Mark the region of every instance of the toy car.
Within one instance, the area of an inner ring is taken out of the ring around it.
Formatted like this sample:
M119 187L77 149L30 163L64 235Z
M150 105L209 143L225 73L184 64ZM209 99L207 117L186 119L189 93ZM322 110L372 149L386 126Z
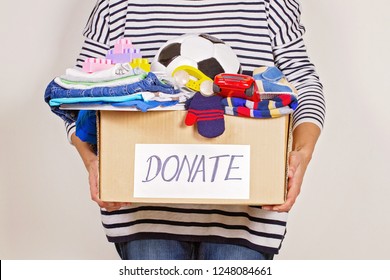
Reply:
M226 97L237 97L254 101L260 101L260 96L255 80L251 76L240 74L229 74L223 73L215 76L213 86L213 91L217 94Z

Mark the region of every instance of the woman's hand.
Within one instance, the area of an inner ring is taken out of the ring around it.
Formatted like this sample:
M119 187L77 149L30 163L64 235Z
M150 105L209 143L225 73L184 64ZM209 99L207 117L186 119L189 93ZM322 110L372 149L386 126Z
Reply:
M95 159L91 160L87 165L86 167L89 175L89 182L91 199L96 202L99 206L100 208L104 208L108 211L113 211L118 210L122 207L131 205L129 204L131 203L117 202L103 202L99 197L99 180L98 159L95 155Z
M281 212L287 212L291 210L296 201L299 194L300 194L304 176L307 168L312 156L314 149L316 143L320 134L320 129L316 125L309 123L304 123L295 128L293 135L293 151L290 153L288 165L289 166L288 173L288 180L286 200L282 205L270 205L262 206L262 209Z
M83 161L89 175L89 183L91 199L97 203L100 208L104 208L108 211L114 211L119 209L124 206L129 206L131 203L117 202L103 202L99 197L99 175L98 162L98 158L95 154L91 148L89 144L82 141L73 133L71 137L72 142L78 151Z
M290 211L300 193L303 180L305 172L309 162L309 160L303 151L292 151L290 154L289 159L288 180L286 200L283 204L279 205L269 205L261 207L266 210L269 210L281 212L286 212Z

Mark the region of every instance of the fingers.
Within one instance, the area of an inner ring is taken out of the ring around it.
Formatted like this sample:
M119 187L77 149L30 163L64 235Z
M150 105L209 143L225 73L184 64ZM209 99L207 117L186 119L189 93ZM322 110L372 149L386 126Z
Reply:
M96 192L91 192L91 196L92 200L98 204L100 208L103 208L110 212L118 210L123 207L129 206L132 204L128 202L107 202L100 200L98 191Z
M108 211L109 212L118 210L123 207L127 207L131 205L131 203L127 202L105 202L99 199L95 199L94 201L99 205L99 207L104 209Z
M289 212L295 203L298 196L300 192L300 185L299 187L295 185L294 184L293 182L289 182L289 185L291 185L288 190L286 200L284 204L278 205L273 208L274 211L281 212Z
M295 199L294 198L292 199L286 199L285 203L284 203L280 205L270 205L262 206L262 209L269 211L284 212L289 212L294 204L295 203Z
M298 170L291 170L291 176L289 176L289 179L287 189L287 193L286 200L283 204L274 206L272 208L273 211L282 212L289 212L295 203L298 196L299 196L300 192L302 179L300 178L302 177L300 173L298 168Z
M103 208L110 212L118 210L123 207L131 205L131 203L125 202L105 202L101 200L100 200L99 196L98 177L98 172L90 172L89 179L90 191L91 199L95 202L97 203L100 208Z
M273 208L276 206L274 205L263 205L261 208L268 211L273 211Z
M270 205L262 206L262 209L270 211L285 212L289 212L292 208L296 201L300 193L301 187L303 180L304 173L305 171L302 165L302 160L300 154L296 152L291 152L289 159L288 179L287 192L286 199L284 203L280 205Z
M106 211L110 212L118 210L122 208L123 207L129 206L132 204L130 203L112 202L103 202L101 201L100 205L99 203L100 208L104 208Z

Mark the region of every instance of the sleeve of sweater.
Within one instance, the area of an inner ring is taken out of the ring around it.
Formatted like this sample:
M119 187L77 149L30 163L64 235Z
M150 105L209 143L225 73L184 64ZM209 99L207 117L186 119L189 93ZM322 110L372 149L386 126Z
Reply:
M89 17L83 32L84 38L84 42L81 49L80 53L76 61L76 67L82 67L82 64L86 58L90 57L99 58L99 57L103 58L106 54L109 49L109 35L110 31L109 20L109 0L97 0L97 1ZM71 136L75 131L76 128L75 123L65 123L67 138L71 144Z
M305 32L305 28L300 24L301 6L297 0L269 0L267 5L268 13L268 22L272 40L273 48L273 53L276 66L284 73L288 81L294 85L298 92L298 100L299 104L293 115L293 129L303 122L310 122L315 124L322 130L325 118L325 101L323 93L323 87L317 74L315 67L308 56L304 42L302 38Z

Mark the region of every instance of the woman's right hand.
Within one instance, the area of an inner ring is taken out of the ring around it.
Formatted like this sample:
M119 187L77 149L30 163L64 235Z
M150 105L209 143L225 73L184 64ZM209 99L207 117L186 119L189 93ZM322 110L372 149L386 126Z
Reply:
M90 161L87 165L87 169L89 176L89 182L91 198L94 201L98 204L100 208L104 208L108 211L112 211L119 210L121 207L128 206L132 203L118 202L105 202L99 199L99 178L98 159L96 155L95 158Z
M118 202L105 202L99 199L99 177L98 158L89 144L80 140L74 133L71 136L72 144L75 146L81 157L83 161L89 175L89 183L91 199L97 203L100 208L104 208L108 211L114 211L119 209L124 206L128 206L132 203Z

